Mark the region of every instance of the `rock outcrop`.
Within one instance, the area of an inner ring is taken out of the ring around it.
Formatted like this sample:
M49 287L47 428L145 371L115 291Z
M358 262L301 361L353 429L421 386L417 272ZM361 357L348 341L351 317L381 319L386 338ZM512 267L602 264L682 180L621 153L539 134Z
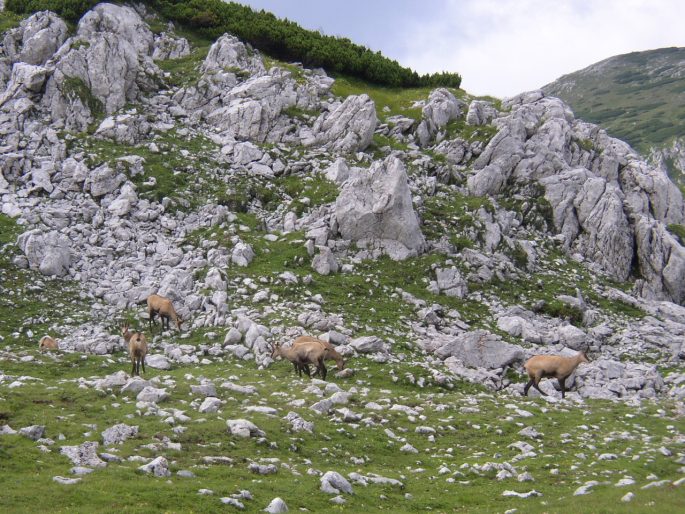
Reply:
M394 157L390 157L382 162L374 163L369 170L357 170L345 183L341 192L336 201L335 214L341 236L345 239L372 246L379 245L394 259L402 259L421 253L425 247L425 240L420 229L417 216L413 208L411 195L404 166L400 160Z

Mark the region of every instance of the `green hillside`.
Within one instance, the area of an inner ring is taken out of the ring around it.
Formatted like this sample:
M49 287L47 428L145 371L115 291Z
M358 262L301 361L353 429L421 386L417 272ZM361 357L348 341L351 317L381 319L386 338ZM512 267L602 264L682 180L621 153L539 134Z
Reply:
M615 56L562 77L542 88L546 93L559 97L570 105L578 118L601 125L613 136L625 140L638 150L647 154L651 147L664 147L675 138L685 135L685 48L673 47Z

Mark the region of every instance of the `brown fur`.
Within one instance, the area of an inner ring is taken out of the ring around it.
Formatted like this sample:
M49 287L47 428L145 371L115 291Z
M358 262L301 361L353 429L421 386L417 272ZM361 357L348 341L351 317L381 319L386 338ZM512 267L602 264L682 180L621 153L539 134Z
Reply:
M39 347L40 351L51 350L58 350L59 348L57 341L50 336L46 335L40 339L39 343Z
M277 342L272 348L272 358L281 357L286 359L293 363L300 377L303 371L310 377L309 364L314 364L323 380L326 378L327 372L324 362L327 350L320 343L313 341L308 341L297 345L297 347L293 346L287 348L281 347Z
M575 370L580 363L589 362L585 352L578 352L574 357L567 357L552 355L537 355L530 358L524 365L530 379L524 388L524 395L527 396L529 388L533 385L543 396L547 395L539 389L539 383L542 378L556 378L561 388L563 399L565 396L565 381Z
M165 327L165 319L166 321L166 329L170 329L170 320L174 321L179 331L181 331L181 325L183 321L179 315L176 312L170 299L154 294L147 298L148 313L150 326L151 329L154 322L155 324L155 316L159 315L162 322L162 331Z
M130 332L128 324L121 327L122 335L127 343L132 366L132 371L131 375L140 375L141 366L144 373L145 371L145 359L148 349L145 336L139 332Z
M299 336L293 341L292 346L294 347L306 342L316 342L324 346L326 350L325 356L325 360L335 360L338 370L343 370L345 366L345 362L343 356L338 353L334 345L329 342L322 340L312 336ZM314 374L315 376L318 372L318 369Z

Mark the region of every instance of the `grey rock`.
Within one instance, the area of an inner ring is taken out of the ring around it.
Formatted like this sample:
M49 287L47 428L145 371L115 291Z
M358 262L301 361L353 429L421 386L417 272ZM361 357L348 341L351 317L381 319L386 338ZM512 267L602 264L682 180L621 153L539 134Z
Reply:
M198 409L200 413L213 413L218 411L222 404L222 402L219 398L213 397L207 397L202 403Z
M2 42L4 52L12 63L21 62L33 65L43 65L48 61L67 38L68 28L65 22L54 13L47 11L40 11L23 20L17 28L8 30L5 34Z
M479 100L473 100L469 105L468 112L466 116L466 123L470 125L475 125L477 126L490 124L497 115L497 112L495 108L490 102Z
M156 369L168 370L171 369L171 364L165 355L157 354L152 354L146 356L145 361L146 366Z
M339 156L329 167L324 170L324 173L327 179L337 184L341 184L345 182L349 177L350 171L345 159Z
M369 170L361 170L353 175L344 185L335 205L335 213L340 233L344 239L355 241L381 242L389 240L399 245L402 250L394 251L388 250L391 257L399 260L422 252L425 247L425 239L420 229L417 216L413 208L405 167L399 159L391 156L382 162L374 163Z
M320 479L321 485L320 490L329 494L341 494L339 493L353 494L353 489L349 482L340 474L334 471L327 471Z
M378 122L374 102L365 94L357 96L353 95L348 96L343 103L331 112L322 114L314 124L313 131L316 136L316 143L334 152L347 153L364 150L371 142Z
M167 393L165 389L156 388L151 386L146 386L137 396L137 400L147 402L153 403L157 403L165 400L169 398L169 394Z
M139 54L146 56L151 54L153 47L153 35L149 27L131 7L105 3L100 3L84 15L78 23L77 34L85 37L94 36L100 33L109 33L117 35L131 44Z
M387 351L385 345L381 339L375 336L365 336L353 339L349 343L350 346L360 353L374 353L383 352L383 353Z
M230 433L239 437L245 438L250 437L264 437L266 434L250 421L243 419L236 419L234 420L227 420L227 425Z
M149 474L159 477L168 477L172 475L169 469L169 464L166 458L162 456L159 456L148 463L139 467L138 469L143 472Z
M191 50L188 40L182 37L176 37L173 35L166 32L163 32L158 35L155 35L153 44L152 59L156 61L161 60L178 59L189 55Z
M503 342L498 336L482 330L478 330L471 332L467 332L455 337L450 341L439 347L434 353L443 360L449 357L455 357L468 366L490 369L502 368L522 360L524 356L523 348Z
M42 438L45 432L45 426L39 425L31 425L33 426L24 427L19 430L19 434L32 440L36 441L41 438Z
M312 262L312 267L319 275L328 275L332 273L336 273L339 269L339 265L330 248L323 246L317 246L319 253L315 256Z
M97 454L98 444L99 443L90 441L77 446L62 446L59 452L71 460L74 465L95 468L101 468L106 466L106 462L102 461Z
M292 431L297 432L305 431L313 434L314 423L305 420L295 412L289 412L283 419L287 420L291 425Z
M102 432L103 442L103 446L110 446L114 444L121 444L129 438L137 436L138 432L138 426L131 426L121 423L111 427Z
M17 243L21 251L26 255L30 268L37 269L44 275L63 277L68 273L72 260L70 248L71 242L68 237L56 231L44 232L37 229L25 232L18 237Z
M288 508L285 502L280 498L276 496L264 510L266 512L273 514L278 514L288 512Z

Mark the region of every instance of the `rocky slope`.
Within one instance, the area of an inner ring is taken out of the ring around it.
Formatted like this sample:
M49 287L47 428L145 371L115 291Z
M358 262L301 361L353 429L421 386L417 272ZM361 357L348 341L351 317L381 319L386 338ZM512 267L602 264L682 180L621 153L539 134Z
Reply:
M495 104L445 89L427 91L400 115L365 93L336 97L336 82L322 71L272 62L228 34L201 50L170 28L153 34L145 9L101 4L83 18L73 32L54 13L38 12L4 34L0 67L4 91L0 99L0 155L4 277L8 287L0 336L8 352L0 387L22 387L21 364L45 361L29 349L39 329L58 334L67 364L71 354L100 355L109 375L74 379L84 389L138 394L135 416L156 416L172 425L185 422L183 402L163 410L156 405L169 399L158 385L185 391L193 380L199 413L216 413L232 394L280 389L277 410L247 410L227 425L234 437L266 438L250 421L254 411L269 417L290 405L292 431L307 430L302 414L309 406L330 422L369 427L384 423L343 407L345 394L368 396L367 410L400 410L416 423L422 412L382 395L397 379L378 384L376 375L411 365L410 386L458 390L471 381L497 410L522 392L521 364L530 354L590 352L592 362L576 370L569 399L681 400L685 395L685 281L685 249L667 227L684 223L682 194L662 170L598 127L578 119L563 101L535 90ZM318 382L304 391L326 398L311 404L275 382L269 344L287 341L302 333L323 334L349 361L351 368L338 374L346 391ZM140 303L153 291L171 298L186 323L184 333L149 334L152 344L146 365L162 373L151 383L109 371L127 362L116 325L126 319L141 327L146 323ZM103 467L95 447L62 446L76 466ZM345 478L315 470L324 492L346 493ZM506 478L526 474L500 462L494 468ZM156 461L146 470L165 477L169 462ZM388 483L383 476L357 475L357 483ZM237 375L224 385L231 393L218 393L212 382ZM269 475L273 462L259 461L254 473ZM559 394L548 380L542 386L554 403ZM389 435L408 455L417 448ZM417 432L434 438L435 428L417 426ZM175 449L168 436L161 449ZM31 300L41 312L29 314Z
M612 57L575 72L563 76L542 88L547 93L560 98L570 105L578 117L602 126L612 135L626 141L649 158L652 163L667 170L676 183L683 185L683 172L685 168L685 155L683 151L685 127L682 121L685 114L682 99L682 83L685 72L685 48L663 48Z

